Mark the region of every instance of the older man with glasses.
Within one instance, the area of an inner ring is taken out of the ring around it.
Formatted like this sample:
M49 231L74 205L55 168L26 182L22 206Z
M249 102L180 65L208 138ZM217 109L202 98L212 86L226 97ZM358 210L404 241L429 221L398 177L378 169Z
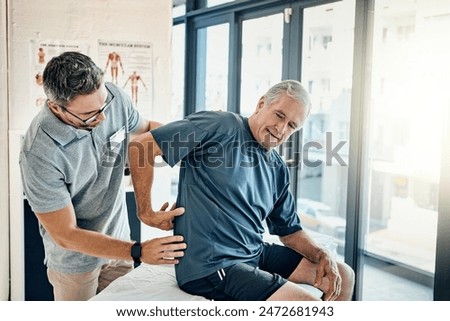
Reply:
M66 52L50 60L43 73L44 89L48 99L46 105L33 120L25 136L20 156L20 164L25 195L38 219L45 250L45 260L49 280L53 287L55 300L87 300L103 289L113 280L131 270L134 262L143 262L151 264L176 264L186 246L181 236L172 236L149 240L139 243L130 240L130 235L123 182L123 175L129 142L134 136L148 131L160 124L143 119L134 107L130 97L114 84L103 82L103 72L88 56L75 52ZM164 207L160 210L161 217L169 221L184 212L180 209L169 211Z
M57 105L76 118L87 127L92 123L97 120L98 116L104 113L114 98L114 96L108 87L105 86L106 89L108 93L107 99L106 99L104 104L100 109L86 112L85 115L89 115L88 118L84 119L81 118L74 113L69 110L68 108L61 105Z

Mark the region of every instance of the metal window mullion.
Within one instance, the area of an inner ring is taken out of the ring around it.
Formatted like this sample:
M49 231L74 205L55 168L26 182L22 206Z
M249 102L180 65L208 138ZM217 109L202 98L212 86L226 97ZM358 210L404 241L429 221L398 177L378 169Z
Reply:
M229 29L230 27L229 38L229 62L228 85L228 111L239 113L240 111L240 92L241 78L242 40L242 22L234 12L230 18L230 22Z
M282 79L295 79L301 81L302 63L302 45L303 23L303 9L299 3L291 5L292 13L289 23L284 22L283 35L283 50ZM289 168L291 179L291 191L297 200L299 193L298 184L300 177L299 172L301 169L301 153L303 146L303 129L291 136L286 144L293 147L279 150L285 155Z
M448 196L448 192L450 188L450 111L447 110L447 117L444 129L445 133L446 133L442 150L440 178L439 191L438 220L437 231L436 254L434 284L434 301L450 301L450 268L449 270L450 262L450 199Z
M185 37L185 60L184 77L185 81L184 92L184 115L186 116L194 112L195 112L196 98L196 79L197 75L196 68L196 58L197 52L196 31L193 20L186 18Z
M366 218L364 217L365 213L361 210L363 207L363 183L364 145L364 140L367 139L364 130L367 126L367 118L369 106L371 82L371 71L370 67L372 59L374 0L356 0L355 13L354 56L353 69L350 131L348 181L345 250L345 260L354 270L356 274L356 279L354 299L359 300L362 298L362 278L363 264L362 257L363 223Z

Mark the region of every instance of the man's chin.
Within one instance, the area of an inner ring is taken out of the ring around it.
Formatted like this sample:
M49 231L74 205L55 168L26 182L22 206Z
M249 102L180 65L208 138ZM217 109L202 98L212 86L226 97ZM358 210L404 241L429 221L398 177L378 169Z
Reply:
M270 141L268 142L262 142L261 145L267 150L271 150L277 147L280 144L277 142Z

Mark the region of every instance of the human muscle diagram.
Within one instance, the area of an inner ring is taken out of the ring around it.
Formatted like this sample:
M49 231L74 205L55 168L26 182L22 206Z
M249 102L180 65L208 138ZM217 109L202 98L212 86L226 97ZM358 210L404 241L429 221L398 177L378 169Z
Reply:
M135 71L128 77L128 78L123 87L125 89L129 81L131 84L131 93L133 102L137 105L138 101L138 95L139 83L141 83L147 91L147 88L141 76Z
M123 63L122 65L121 57L118 52L113 51L108 54L108 57L107 62L105 68L105 72L106 72L109 65L110 69L110 73L111 77L113 83L117 84L118 82L118 77L119 67L121 68L122 74L124 74Z
M137 108L143 117L151 118L153 105L153 59L152 44L148 43L108 40L98 40L98 59L104 63L104 80L119 85L125 92L129 94L135 107Z

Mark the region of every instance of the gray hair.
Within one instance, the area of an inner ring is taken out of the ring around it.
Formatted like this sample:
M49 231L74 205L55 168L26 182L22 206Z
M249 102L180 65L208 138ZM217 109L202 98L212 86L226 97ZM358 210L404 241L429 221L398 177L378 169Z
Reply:
M92 93L99 88L103 81L103 71L93 62L91 58L78 52L65 52L58 56L52 58L46 66L43 73L44 89L45 93L49 99L63 106L79 95L87 95Z
M269 89L264 96L265 98L265 106L267 107L276 101L277 101L281 94L286 93L288 96L297 101L307 110L307 114L309 114L311 108L311 104L310 97L307 91L299 81L295 80L289 79L280 82Z

